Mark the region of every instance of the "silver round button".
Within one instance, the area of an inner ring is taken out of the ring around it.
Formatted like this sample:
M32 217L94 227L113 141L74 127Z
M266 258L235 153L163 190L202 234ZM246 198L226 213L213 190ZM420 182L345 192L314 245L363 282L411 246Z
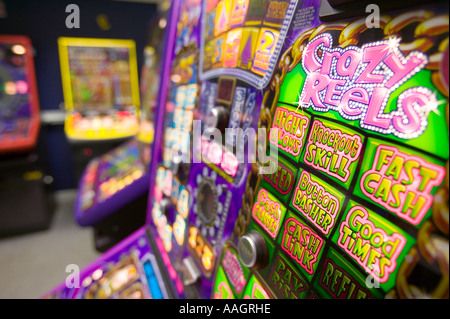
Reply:
M256 269L264 267L267 261L268 252L267 251L267 246L264 239L260 233L256 231L250 231L250 232L241 237L238 244L238 253L241 261L243 265L247 267Z

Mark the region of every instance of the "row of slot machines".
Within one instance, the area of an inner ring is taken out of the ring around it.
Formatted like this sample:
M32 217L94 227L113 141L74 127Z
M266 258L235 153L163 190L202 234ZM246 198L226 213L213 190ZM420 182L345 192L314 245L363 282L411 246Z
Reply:
M78 287L67 281L46 294L45 298L178 298L198 299L379 299L448 298L448 184L448 86L448 6L447 2L379 3L380 15L366 13L366 4L357 1L307 0L175 0L170 8L161 60L160 82L154 119L155 135L149 169L148 207L145 225L83 270Z

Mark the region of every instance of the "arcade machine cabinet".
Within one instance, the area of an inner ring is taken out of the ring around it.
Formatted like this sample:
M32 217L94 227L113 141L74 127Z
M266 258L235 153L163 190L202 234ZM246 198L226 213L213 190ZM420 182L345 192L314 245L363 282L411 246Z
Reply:
M104 154L131 138L137 133L139 125L138 121L139 111L139 93L135 44L133 40L78 38L60 37L58 41L65 110L65 118L64 129L72 150L75 164L75 176L78 181L88 162L94 158Z
M178 12L177 29L170 66L171 73L162 128L159 160L155 169L156 178L150 189L153 195L148 215L150 229L174 288L180 298L333 298L448 298L448 191L448 128L448 34L449 26L448 3L443 1L379 2L380 14L377 26L367 22L366 2L313 0L298 1L244 0L173 0L173 8ZM256 132L255 157L239 161L236 157L246 141L223 137L225 128L266 129L265 133Z
M143 157L143 153L149 146L136 139L132 139L101 156L90 161L81 177L75 204L75 220L82 226L93 226L95 246L98 251L103 252L110 248L129 235L145 223L145 214L148 198L149 171Z
M298 1L271 82L264 94L259 123L270 129L267 146L279 149L276 174L249 177L240 213L236 221L233 235L222 248L215 274L212 298L241 298L255 287L260 297L272 298L391 299L447 299L449 295L448 169L449 152L448 145L448 49L449 11L448 2L410 1L404 2L378 1L380 15L376 27L365 12L368 1ZM297 132L292 131L295 120L301 123ZM299 144L298 150L289 146L288 140Z
M10 36L0 35L0 42L0 237L13 235L25 232L47 229L51 221L53 209L53 199L51 189L53 178L45 173L43 166L41 154L37 148L40 120L39 115L39 106L31 41L25 36Z

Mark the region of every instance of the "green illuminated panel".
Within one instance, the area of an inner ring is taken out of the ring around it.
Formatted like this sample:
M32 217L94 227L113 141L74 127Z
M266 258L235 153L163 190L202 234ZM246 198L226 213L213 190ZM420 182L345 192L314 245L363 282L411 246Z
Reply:
M369 139L366 152L354 193L364 199L368 199L377 205L413 225L418 226L431 215L431 207L433 200L433 195L443 180L446 173L443 161L438 160L394 143L388 143L374 139Z
M278 242L282 250L287 254L294 265L301 270L303 275L310 281L316 269L324 249L325 244L323 238L314 231L306 223L293 213L289 212L284 223L279 237Z
M295 188L293 197L289 204L291 208L310 223L314 225L322 233L328 237L338 220L337 219L342 206L343 207L344 195L331 186L307 171L300 169L298 178L294 187Z
M265 230L272 238L276 238L281 227L286 211L285 206L280 203L278 199L277 199L264 188L260 188L257 194L255 202L253 206L252 213L253 220Z
M222 266L219 266L216 276L215 282L214 293L213 298L216 299L237 299L236 298L233 293L230 283L228 281Z
M344 257L339 254L333 249L331 247L325 259L319 276L317 276L314 285L320 292L324 296L327 298L338 299L362 299L381 298L383 293L377 284L373 279L367 275L364 275L347 261Z
M272 125L269 136L269 146L278 148L279 152L287 156L297 162L299 161L302 149L305 144L305 140L308 126L310 122L310 116L301 110L285 105L279 105L275 110L272 121Z
M410 249L416 242L416 240L399 227L370 210L353 201L349 201L348 205L336 232L333 237L333 242L336 243L343 253L349 256L377 281L381 283L381 287L385 292L395 286L395 280L398 269Z
M312 122L310 131L301 159L302 162L319 172L328 176L343 186L348 189L354 175L361 152L365 137L343 126L324 120L317 119Z
M219 264L222 272L216 279L215 285L217 294L219 292L218 288L222 288L224 295L227 291L228 287L236 298L241 298L246 284L250 275L250 270L246 267L241 264L237 251L234 245L230 243L226 243L222 251ZM220 284L225 278L226 284Z
M391 139L395 142L399 142L422 149L425 151L435 154L445 159L449 159L449 145L448 130L445 116L441 116L445 113L445 103L440 103L434 112L429 112L427 119L427 125L425 130L420 136L410 139L403 139L392 135L386 135L375 132L371 132L375 135L387 137ZM405 82L390 94L385 110L385 114L396 109L399 95L409 88L420 87L425 87L430 89L435 95L436 101L443 101L447 100L436 88L433 84L431 78L432 72L428 70L421 70ZM301 93L307 76L300 63L287 73L285 78L280 88L279 102L287 103L293 105L298 105L300 93ZM308 111L332 119L336 119L343 123L350 124L356 128L360 128L360 121L350 120L345 119L338 113L334 111L322 112L315 111L311 108L307 108ZM440 135L440 139L435 138Z
M271 299L269 294L264 288L260 281L253 275L250 279L244 293L244 299Z
M262 186L268 190L273 194L277 194L278 198L279 198L286 204L291 196L292 190L295 186L295 181L297 173L297 169L292 165L285 160L284 160L279 156L275 161L269 156L270 164L275 165L274 172L273 174L262 174ZM276 167L275 163L277 163Z
M268 276L267 281L271 288L279 298L286 299L303 299L308 289L308 283L303 277L297 269L286 259L282 253L279 253L272 264L269 277Z

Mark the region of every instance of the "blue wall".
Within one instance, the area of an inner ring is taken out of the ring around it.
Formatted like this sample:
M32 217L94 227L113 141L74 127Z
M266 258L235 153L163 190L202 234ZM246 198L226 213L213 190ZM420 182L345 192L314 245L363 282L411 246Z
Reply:
M61 36L103 38L132 39L136 42L139 75L143 59L143 50L149 36L149 31L157 21L155 21L156 6L152 4L146 4L114 1L96 0L49 0L44 1L32 0L3 0L7 13L7 17L0 20L0 34L16 34L27 35L31 40L35 49L35 60L36 74L41 110L59 109L60 105L63 101L62 87L58 53L57 38ZM75 188L77 183L74 172L73 154L65 136L62 125L45 127L41 132L41 145L44 149L50 174L54 176L56 189ZM66 18L69 14L65 12L67 4L76 3L80 9L80 29L68 29L65 24ZM99 14L106 14L111 29L103 31L95 20Z

